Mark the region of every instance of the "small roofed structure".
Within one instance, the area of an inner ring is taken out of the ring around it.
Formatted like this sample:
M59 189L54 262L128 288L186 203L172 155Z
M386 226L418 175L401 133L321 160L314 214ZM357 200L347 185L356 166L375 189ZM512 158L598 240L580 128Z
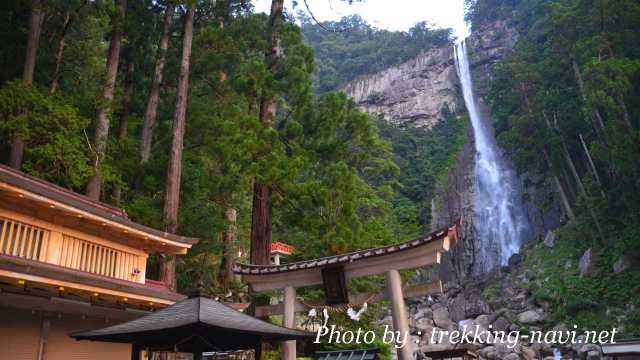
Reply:
M625 339L623 340L616 340L615 343L603 344L602 347L602 351L603 355L610 357L614 360L640 360L640 339Z
M279 266L281 262L281 258L291 256L295 250L293 246L279 242L273 242L271 245L271 255L272 263Z
M74 333L70 335L77 340L86 340L134 344L134 349L153 351L176 351L193 353L196 359L202 358L202 352L244 350L255 349L257 353L255 358L259 359L260 344L264 342L278 342L312 337L316 334L303 331L281 327L247 315L211 299L197 296L184 300L162 310L135 320L97 330Z

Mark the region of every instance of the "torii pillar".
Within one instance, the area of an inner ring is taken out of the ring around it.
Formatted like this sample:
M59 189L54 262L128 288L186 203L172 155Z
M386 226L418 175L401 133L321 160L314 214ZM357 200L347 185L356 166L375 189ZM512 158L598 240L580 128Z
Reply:
M398 270L393 269L387 272L388 291L392 306L392 315L394 331L395 331L397 335L403 338L406 337L406 342L404 346L397 349L397 358L400 360L413 360L413 344L409 332L408 319L402 289L402 281Z
M284 303L283 322L283 326L287 328L295 328L295 306L296 290L293 286L288 286L284 288ZM283 342L283 360L296 360L296 342L297 341L293 340Z

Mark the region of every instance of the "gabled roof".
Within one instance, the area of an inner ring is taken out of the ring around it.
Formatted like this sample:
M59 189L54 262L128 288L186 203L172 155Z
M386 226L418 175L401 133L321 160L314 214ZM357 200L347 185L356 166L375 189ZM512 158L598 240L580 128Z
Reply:
M183 244L192 245L198 242L198 238L191 238L165 232L136 223L130 220L124 210L101 202L95 201L87 197L56 185L29 175L4 165L0 165L0 186L6 184L5 186L16 188L67 206L100 218L105 221L118 223L116 224L150 235L151 238L156 237Z
M194 297L179 302L162 310L135 320L101 329L90 331L74 333L70 335L75 339L138 344L143 347L173 349L176 345L180 351L194 350L209 351L244 349L252 348L259 341L280 341L300 339L314 336L315 334L274 325L235 310L211 299L200 297Z

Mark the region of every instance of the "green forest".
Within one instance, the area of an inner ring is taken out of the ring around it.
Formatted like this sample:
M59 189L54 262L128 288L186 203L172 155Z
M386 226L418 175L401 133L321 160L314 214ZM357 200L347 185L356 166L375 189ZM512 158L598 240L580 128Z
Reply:
M128 1L15 1L3 2L0 61L0 135L1 162L98 200L123 207L133 221L202 240L185 258L153 257L147 274L160 279L170 271L177 271L177 289L184 292L200 286L212 294L228 294L235 285L228 266L240 250L242 262L265 263L265 254L257 250L267 242L278 241L296 246L295 258L312 258L406 240L429 230L429 208L434 185L462 141L448 141L463 132L462 122L443 122L429 138L424 130L399 131L363 113L342 93L330 91L358 75L374 71L410 58L429 45L451 42L451 30L430 29L422 22L407 33L376 30L357 17L320 25L304 18L299 26L283 10L269 16L255 13L249 1L188 2ZM329 32L326 27L349 27L346 32ZM262 224L252 221L261 210L266 218ZM363 46L358 50L347 45L355 41ZM337 61L348 56L352 62Z
M256 13L249 0L4 0L0 6L0 162L100 201L124 208L131 220L169 232L201 239L185 257L152 256L147 273L151 279L174 279L171 287L185 293L197 289L229 301L246 300L246 287L235 281L230 267L235 261L267 265L272 240L292 245L297 249L290 261L331 255L409 240L431 230L431 203L467 138L467 115L442 107L442 121L432 129L398 128L363 112L339 89L350 80L399 64L434 46L454 45L453 30L436 28L422 21L405 32L377 29L356 15L318 24L310 15L287 13L281 0L274 0L271 14ZM558 232L559 246L553 251L530 243L526 263L532 268L530 293L554 304L556 322L575 317L580 325L606 328L618 316L628 317L627 334L640 334L640 156L640 3L636 0L466 0L466 19L474 31L487 22L501 20L518 31L518 42L508 56L493 66L487 96L498 141L520 173L539 174L551 181L567 217ZM567 259L577 259L588 247L596 250L596 276L585 278L563 266ZM633 269L612 276L611 268L622 257ZM373 280L355 287L368 290L383 283Z

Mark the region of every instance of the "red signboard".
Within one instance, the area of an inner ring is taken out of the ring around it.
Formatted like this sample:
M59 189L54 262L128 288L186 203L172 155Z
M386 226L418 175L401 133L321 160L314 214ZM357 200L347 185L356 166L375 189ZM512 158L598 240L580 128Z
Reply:
M273 242L271 245L271 253L276 253L284 255L290 255L296 250L293 246L278 242Z

